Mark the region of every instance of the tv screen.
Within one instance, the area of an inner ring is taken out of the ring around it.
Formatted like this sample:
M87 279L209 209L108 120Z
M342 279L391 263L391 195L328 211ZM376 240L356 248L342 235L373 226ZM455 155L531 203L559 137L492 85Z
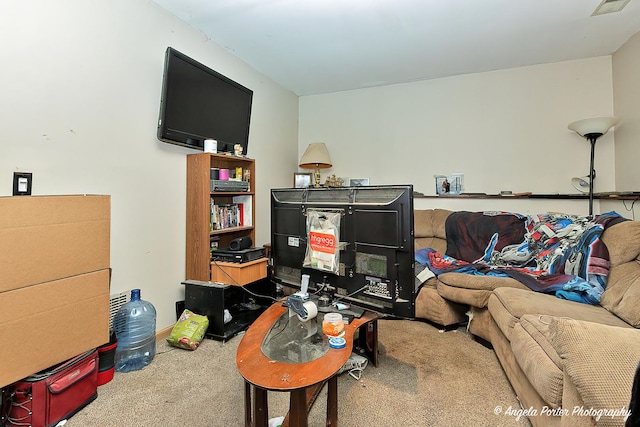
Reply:
M205 138L218 140L217 147L218 152L233 152L235 144L241 144L243 155L247 154L250 121L253 91L245 87L170 47L166 50L158 130L158 140L195 149L203 150Z
M315 294L329 290L333 299L361 308L400 318L415 318L415 308L413 189L411 185L391 186L341 187L337 188L275 189L271 190L271 238L272 278L275 283L295 290L300 288L303 274L309 275L309 292ZM331 272L326 268L308 267L307 256L309 250L313 247L315 230L308 220L319 214L331 218L339 217L338 224L331 233L338 239L339 256L338 265Z

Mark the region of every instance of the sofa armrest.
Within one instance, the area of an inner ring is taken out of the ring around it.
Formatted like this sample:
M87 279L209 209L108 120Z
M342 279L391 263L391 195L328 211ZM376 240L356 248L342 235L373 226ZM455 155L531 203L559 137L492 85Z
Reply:
M629 406L634 375L640 356L640 330L631 327L625 328L567 318L553 317L549 326L549 342L563 361L565 377L570 379L585 404L584 411L593 411L589 414L594 418L605 418L604 425L614 420L618 423L623 423ZM617 411L616 416L603 411L599 417L594 410ZM574 408L563 408L571 414ZM573 416L585 416L584 412Z

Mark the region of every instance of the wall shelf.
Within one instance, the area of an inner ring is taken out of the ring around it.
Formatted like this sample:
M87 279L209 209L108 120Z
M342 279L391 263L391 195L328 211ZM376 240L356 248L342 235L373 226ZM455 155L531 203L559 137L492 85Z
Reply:
M437 199L551 199L574 200L589 199L588 194L561 194L555 193L549 194L519 193L512 195L488 194L472 193L467 194L453 195L419 195L414 194L414 198ZM628 192L610 193L594 193L594 199L605 200L636 200L640 199L640 192Z

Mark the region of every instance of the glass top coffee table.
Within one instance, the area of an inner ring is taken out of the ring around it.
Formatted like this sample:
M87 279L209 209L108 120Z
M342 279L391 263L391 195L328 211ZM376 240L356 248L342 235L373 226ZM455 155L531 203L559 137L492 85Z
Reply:
M245 427L267 427L268 421L267 391L281 391L290 392L290 409L283 425L306 427L308 412L326 382L328 383L327 398L327 426L337 426L337 373L349 358L353 348L353 338L356 331L363 326L369 326L372 332L374 366L377 361L377 315L372 312L365 312L360 318L356 318L345 326L345 333L343 337L346 341L345 348L331 348L326 336L322 335L322 313L318 313L318 317L307 322L300 322L297 316L289 317L288 308L277 303L270 306L251 326L246 332L239 345L236 356L236 363L239 371L245 380ZM252 385L254 392L253 406L251 393Z

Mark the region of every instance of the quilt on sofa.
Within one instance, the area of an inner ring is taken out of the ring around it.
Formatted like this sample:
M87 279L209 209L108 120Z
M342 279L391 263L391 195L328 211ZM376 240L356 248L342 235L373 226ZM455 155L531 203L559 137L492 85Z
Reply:
M436 275L448 272L454 272L478 275L489 275L514 278L534 291L553 294L560 298L591 304L598 304L605 288L609 270L608 250L600 237L605 228L627 219L614 212L605 213L592 219L575 215L559 214L546 214L527 216L504 212L455 212L446 219L447 250L444 255L428 247L416 251L416 261L426 266Z

